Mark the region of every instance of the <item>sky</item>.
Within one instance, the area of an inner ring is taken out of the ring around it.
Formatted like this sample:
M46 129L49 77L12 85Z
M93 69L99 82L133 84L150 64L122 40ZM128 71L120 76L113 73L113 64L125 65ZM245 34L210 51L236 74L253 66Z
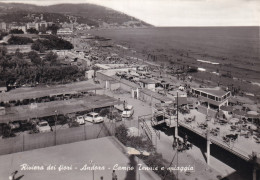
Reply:
M0 0L0 2L12 2L27 3L39 5L49 5L63 3L90 3L100 5L114 9L135 17L156 26L260 26L260 0Z

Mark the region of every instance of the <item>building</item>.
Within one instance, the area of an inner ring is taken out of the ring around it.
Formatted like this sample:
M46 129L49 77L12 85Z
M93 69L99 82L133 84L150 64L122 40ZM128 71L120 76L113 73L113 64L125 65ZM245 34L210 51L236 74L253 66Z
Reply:
M66 23L66 22L62 24L62 28L68 28L72 30L74 27L74 25L70 23Z
M46 31L46 33L47 34L51 35L53 33L51 32L53 31L50 30Z
M47 27L48 27L48 23L46 21L43 21L39 22L39 31L46 31Z
M157 82L151 79L140 79L140 86L143 88L149 89L150 90L155 91L155 85Z
M0 25L0 30L3 31L7 31L7 26L5 22L1 22Z
M228 92L223 90L218 87L214 88L192 88L192 93L198 97L198 111L204 114L206 114L212 117L214 117L218 111L219 111L221 106L228 106L228 99L230 98L231 94L228 90Z
M26 26L27 30L28 29L32 28L37 30L38 32L39 28L39 24L34 22L30 23L27 23Z
M16 29L21 30L26 34L26 26L21 26L11 25L10 27L11 31L12 29Z
M57 35L70 35L74 32L69 28L62 28L57 31Z

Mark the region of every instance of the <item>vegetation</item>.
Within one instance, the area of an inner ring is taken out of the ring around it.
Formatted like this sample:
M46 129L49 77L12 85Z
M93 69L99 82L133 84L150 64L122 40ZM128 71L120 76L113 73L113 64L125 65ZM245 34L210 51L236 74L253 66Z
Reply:
M126 126L122 124L116 128L116 132L115 136L120 142L126 146L136 148L134 149L140 150L144 150L150 152L149 156L140 155L139 158L141 158L147 166L153 168L153 171L166 180L174 180L176 179L173 173L169 170L168 171L163 159L161 154L156 153L156 152L150 140L144 139L141 137L128 136L127 130ZM158 167L157 171L156 167Z
M1 4L3 6L9 7L12 6L12 9L7 9L0 17L3 22L11 23L12 22L16 22L23 23L35 21L34 17L28 16L28 13L33 13L36 17L40 17L40 14L43 14L44 20L48 22L52 22L57 23L75 21L71 19L70 20L69 16L64 15L64 11L65 12L76 17L78 23L86 24L90 26L99 27L99 24L102 24L103 22L111 24L122 24L126 22L132 21L136 21L136 26L139 26L139 24L149 26L146 22L140 21L135 18L131 17L127 15L101 6L89 4L63 4L47 6L38 6L26 4Z
M58 49L58 50L65 49L73 49L73 45L69 42L58 37L51 35L40 36L45 39L39 39L34 42L31 47L32 49L37 51L44 52L45 50L49 50Z
M32 34L38 34L40 32L38 31L34 28L29 28L31 29L27 29L27 33Z
M49 30L53 33L51 34L57 34L57 31L59 28L60 27L55 24L51 24L53 25L47 27L47 30Z
M8 34L8 33L0 31L0 40L2 40L4 36L7 36Z
M16 45L23 45L31 43L33 43L33 40L30 38L26 37L12 36L11 37L8 41L9 44Z
M8 54L6 47L0 47L0 81L6 82L7 84L12 85L16 84L16 86L20 86L24 84L29 84L33 85L37 83L46 83L50 84L55 83L63 83L76 81L84 78L84 70L80 70L77 66L65 65L61 64L58 60L56 54L52 52L47 53L44 57L40 57L38 53L34 51L27 53L22 53L18 50L13 54Z
M9 31L9 34L24 34L24 32L20 29L13 29Z

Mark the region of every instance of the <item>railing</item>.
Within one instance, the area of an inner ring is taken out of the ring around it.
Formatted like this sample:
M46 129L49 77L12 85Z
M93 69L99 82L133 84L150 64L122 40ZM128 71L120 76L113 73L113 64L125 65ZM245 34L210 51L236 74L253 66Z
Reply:
M148 119L148 115L144 115L146 116L138 117L139 124L140 123L144 124L143 125L144 130L149 140L152 142L152 132L149 127L145 121L145 119Z
M160 132L155 129L152 127L151 127L152 129L153 130L150 129L146 122L146 120L152 121L151 122L151 126L153 126L154 124L154 123L153 119L151 115L145 115L140 117L139 116L139 121L143 122L144 126L149 129L150 134L151 132L151 138L152 136L152 131L154 131L157 137L160 139Z
M154 129L154 131L157 137L160 139L160 132L158 130Z
M210 137L210 141L220 147L230 152L243 159L247 161L249 160L249 157L245 154L248 154L244 152L240 152L243 151L239 149L232 147L234 148L231 148L228 146L221 143L219 139L216 139L212 137L211 139ZM178 123L181 125L181 126L186 128L197 134L206 139L207 137L205 133L200 133L191 127L190 127L185 124L181 122Z

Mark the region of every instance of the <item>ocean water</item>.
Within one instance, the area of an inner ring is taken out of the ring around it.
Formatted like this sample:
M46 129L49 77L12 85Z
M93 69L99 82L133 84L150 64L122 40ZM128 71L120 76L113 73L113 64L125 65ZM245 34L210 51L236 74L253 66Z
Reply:
M195 64L202 63L196 60L215 62L220 65L224 65L225 70L240 74L241 77L243 73L248 75L248 78L257 79L257 73L259 77L260 69L260 38L259 27L150 27L152 28L118 29L91 30L89 33L109 38L121 45L125 47L134 49L140 53L149 53L161 56L167 56L169 60L175 60L183 55L189 53L189 58L186 62ZM191 62L192 60L197 62Z

